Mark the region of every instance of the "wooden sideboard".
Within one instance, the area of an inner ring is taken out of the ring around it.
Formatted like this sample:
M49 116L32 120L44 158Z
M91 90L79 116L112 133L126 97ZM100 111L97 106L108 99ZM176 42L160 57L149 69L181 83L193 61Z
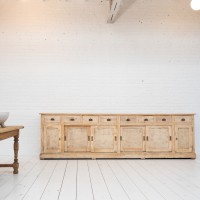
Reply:
M41 113L41 152L40 157L41 159L56 158L126 158L139 158L143 159L148 158L195 158L194 123L194 114L69 114Z

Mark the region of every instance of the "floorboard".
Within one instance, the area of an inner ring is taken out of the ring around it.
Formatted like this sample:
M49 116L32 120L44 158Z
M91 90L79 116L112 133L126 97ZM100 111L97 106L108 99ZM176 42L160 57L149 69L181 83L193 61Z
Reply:
M37 163L39 163L41 162L37 159L39 158L31 157L31 159L26 164L21 166L21 164L20 163L19 171L20 173L16 175L13 174L13 170L11 170L1 176L0 179L1 179L3 175L3 178L6 177L6 180L5 180L3 185L0 186L0 199L6 199L7 196L11 194L9 193L16 192L15 187L22 181L26 178L26 177L32 170Z
M152 200L200 200L200 155L196 160L186 159L148 159L144 160L136 159L116 159L78 160L74 159L64 160L40 160L36 157L27 156L25 157L20 157L20 166L18 175L13 175L13 168L0 168L0 200L67 200ZM12 157L4 156L0 156L0 163L12 161Z
M77 179L77 200L83 200L85 199L90 200L94 199L93 190L91 183L91 181L88 167L87 162L87 160L79 160L78 162Z
M68 162L64 176L63 180L59 197L59 200L76 200L77 198L77 191L76 193L77 187L77 177L78 161L76 160L68 160Z
M110 200L112 199L107 186L102 175L97 162L96 160L88 160L88 165L91 181L92 186L93 190L94 198L96 200Z
M99 167L101 171L108 188L110 192L112 199L121 200L126 200L130 199L127 193L123 187L123 186L116 177L112 170L110 168L106 160L98 160Z
M56 166L50 179L41 197L42 200L53 200L58 199L60 192L63 179L67 164L67 160L62 160L64 161L59 161Z

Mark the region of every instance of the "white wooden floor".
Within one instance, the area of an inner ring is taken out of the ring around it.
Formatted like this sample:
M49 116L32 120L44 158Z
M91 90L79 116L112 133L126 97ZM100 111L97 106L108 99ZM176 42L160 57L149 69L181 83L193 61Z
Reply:
M200 159L193 160L189 159L178 159L174 160L166 159L150 159L142 160L138 159L108 160L40 160L35 157L24 157L20 159L20 167L18 175L12 175L12 168L0 168L0 200L15 200L13 199L35 200L39 199L46 200L91 200L93 199L98 200L151 200L200 200ZM0 156L0 162L12 161L12 157Z

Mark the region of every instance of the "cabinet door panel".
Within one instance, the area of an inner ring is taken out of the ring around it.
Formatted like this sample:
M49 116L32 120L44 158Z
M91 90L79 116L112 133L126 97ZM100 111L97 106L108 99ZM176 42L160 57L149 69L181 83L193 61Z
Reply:
M65 126L65 139L66 137L65 146L65 151L72 152L86 152L90 150L90 140L89 142L90 131L89 127L73 126Z
M172 130L171 126L147 126L146 129L146 151L153 152L167 152L172 151Z
M145 127L134 127L130 126L132 127L122 127L121 130L121 151L144 151L145 149L145 141L144 143L143 139L145 136Z
M116 152L117 134L117 128L114 126L97 126L92 128L92 140L91 142L92 144L91 149L92 147L92 152Z
M44 152L47 153L54 153L61 152L61 126L59 125L48 125L44 127Z
M175 126L175 138L176 136L175 145L175 151L178 152L192 152L193 148L193 137L192 128L191 126L187 126L181 125L179 126Z

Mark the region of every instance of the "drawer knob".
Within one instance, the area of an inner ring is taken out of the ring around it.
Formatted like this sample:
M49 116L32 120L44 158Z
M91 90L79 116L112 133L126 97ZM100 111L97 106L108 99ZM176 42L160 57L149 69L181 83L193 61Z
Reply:
M163 118L162 121L166 121L166 118Z
M89 121L93 121L92 117L91 119L90 117Z
M108 117L107 121L111 121L110 117L109 119Z
M146 119L145 117L144 121L148 121L147 117Z
M126 120L127 121L131 121L128 117Z
M55 121L55 119L53 118L49 119L52 121Z
M75 119L73 118L71 118L70 121L75 121Z
M185 121L185 118L182 118L181 121Z

